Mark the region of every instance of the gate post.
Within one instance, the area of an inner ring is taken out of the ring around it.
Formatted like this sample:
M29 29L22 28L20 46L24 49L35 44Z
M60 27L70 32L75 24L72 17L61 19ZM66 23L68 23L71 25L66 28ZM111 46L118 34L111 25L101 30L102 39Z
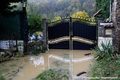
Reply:
M48 50L48 38L47 31L48 33L47 26L47 20L45 19L42 20L43 26L42 24L43 30L43 44L44 48Z
M69 40L69 48L71 52L69 53L71 53L70 56L70 64L69 62L70 66L70 75L71 75L69 79L69 80L73 80L73 63L72 65L73 57L73 50L72 52L73 48L73 39L72 41L73 33L73 28L72 17L70 17L69 26L69 35L70 39Z
M70 17L69 26L69 38L70 36L69 45L69 49L72 50L73 50L73 39L72 41L73 33L73 28L72 17Z

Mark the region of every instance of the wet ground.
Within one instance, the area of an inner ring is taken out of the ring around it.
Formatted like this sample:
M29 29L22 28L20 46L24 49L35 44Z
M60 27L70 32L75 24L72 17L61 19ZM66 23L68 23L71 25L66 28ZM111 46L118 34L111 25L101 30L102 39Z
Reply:
M57 68L70 69L68 70L72 73L73 77L75 77L81 73L82 72L88 72L90 70L90 66L93 62L93 56L89 53L93 53L91 51L87 50L76 50L72 51L68 50L50 50L45 53L41 54L38 56L29 56L22 58L18 59L16 63L15 61L14 64L17 64L15 68L17 69L17 71L15 75L10 79L13 80L33 80L37 75L41 73L45 70L53 68ZM10 68L11 68L12 71L12 67L7 66ZM2 67L1 64L0 66Z

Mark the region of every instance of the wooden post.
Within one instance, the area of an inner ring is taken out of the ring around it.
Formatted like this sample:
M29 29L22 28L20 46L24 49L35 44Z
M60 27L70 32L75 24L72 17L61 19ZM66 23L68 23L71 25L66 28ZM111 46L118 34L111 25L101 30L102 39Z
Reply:
M43 26L43 37L44 35L43 39L44 43L43 41L43 45L48 51L48 32L47 25L48 27L47 22L47 20L45 19L42 20Z

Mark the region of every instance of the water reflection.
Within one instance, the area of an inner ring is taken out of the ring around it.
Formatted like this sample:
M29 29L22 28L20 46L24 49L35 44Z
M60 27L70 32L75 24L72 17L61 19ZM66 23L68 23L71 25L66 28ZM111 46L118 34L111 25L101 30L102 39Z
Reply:
M65 69L72 70L72 73L73 77L77 78L75 77L78 77L76 75L81 72L88 72L90 67L90 64L92 64L93 58L93 56L92 55L86 56L84 55L91 52L92 51L84 51L80 50L82 51L78 50L72 51L72 52L68 50L51 50L49 51L45 54L44 54L37 56L30 56L28 57L28 61L26 61L26 65L23 68L17 75L14 80L31 80L33 79L39 74L45 70L49 69L53 68L52 69L56 68ZM73 57L72 58L74 59L71 59L71 53ZM71 65L72 63L72 67Z

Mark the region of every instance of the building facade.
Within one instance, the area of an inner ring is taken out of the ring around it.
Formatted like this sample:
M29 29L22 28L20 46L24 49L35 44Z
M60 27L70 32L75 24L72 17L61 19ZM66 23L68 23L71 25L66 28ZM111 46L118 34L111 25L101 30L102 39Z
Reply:
M26 8L25 1L21 0L17 1L17 0L15 1L13 0L13 2L11 2L11 5L15 5L16 6L13 10L13 12L11 9L11 13L4 15L0 15L0 27L1 25L0 29L1 27L0 32L0 50L5 49L9 49L13 47L15 47L17 51L18 50L19 50L23 52L25 47L25 45L27 42L28 37L27 39L28 31L28 25L27 21Z

